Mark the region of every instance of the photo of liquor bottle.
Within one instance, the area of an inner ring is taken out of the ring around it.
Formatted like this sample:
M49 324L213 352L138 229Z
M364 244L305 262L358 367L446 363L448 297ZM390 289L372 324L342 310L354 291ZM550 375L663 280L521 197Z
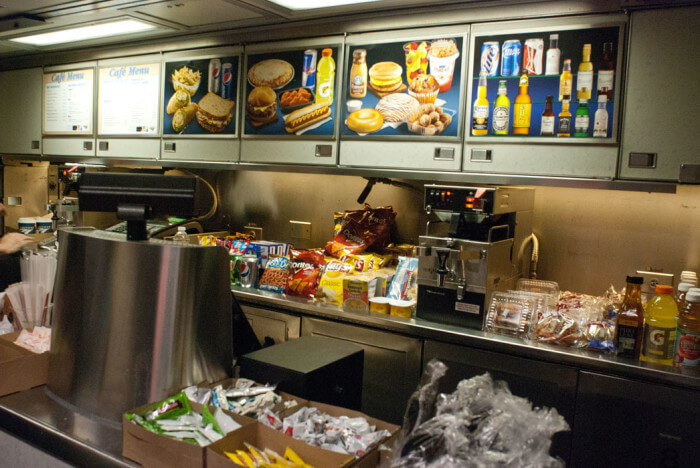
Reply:
M574 137L588 137L588 131L590 123L590 111L587 105L587 100L581 100L576 110L575 116L574 131Z
M494 135L508 135L510 116L510 106L511 108L510 100L507 95L506 80L500 80L497 97L494 104L492 124L493 132Z
M606 108L607 98L606 94L600 94L598 97L598 108L594 115L594 124L593 137L599 137L603 138L607 137L608 117L608 113Z
M591 44L583 44L582 60L578 67L577 78L577 97L578 101L591 99L593 83L593 66L590 60L591 50Z
M613 54L613 44L610 42L605 42L603 46L603 54L600 63L598 74L597 89L598 95L605 94L608 102L613 100L614 73L615 65Z
M527 72L521 76L519 84L519 92L514 101L513 135L528 135L530 127L532 101L528 93L528 88L529 82Z
M545 105L545 109L542 115L541 120L541 127L540 136L554 136L555 124L555 115L553 111L552 106L553 96L546 96Z
M559 122L557 134L558 137L571 137L571 124L572 116L570 112L570 105L568 100L562 101L562 110L559 114Z
M545 75L558 75L559 73L560 50L558 47L559 38L559 34L550 34L550 43L549 48L546 53L546 58Z
M570 101L572 93L572 84L571 59L565 59L563 65L563 69L560 77L559 92L559 101Z

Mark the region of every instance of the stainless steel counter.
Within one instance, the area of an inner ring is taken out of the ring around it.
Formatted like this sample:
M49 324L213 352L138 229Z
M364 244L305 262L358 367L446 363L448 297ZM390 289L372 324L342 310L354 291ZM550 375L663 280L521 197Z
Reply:
M684 375L674 368L583 350L544 344L496 334L438 323L418 318L411 319L374 313L361 314L346 312L339 307L325 303L240 287L234 287L233 291L239 302L265 308L276 309L305 316L311 316L393 332L408 336L441 342L450 343L544 361L567 365L584 370L598 371L608 374L691 389L700 390L700 376Z

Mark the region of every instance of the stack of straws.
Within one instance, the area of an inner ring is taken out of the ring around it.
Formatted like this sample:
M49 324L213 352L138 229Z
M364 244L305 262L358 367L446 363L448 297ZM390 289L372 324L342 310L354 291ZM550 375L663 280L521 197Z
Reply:
M41 251L37 253L25 251L22 256L20 263L22 282L11 285L6 289L6 300L9 300L16 319L15 324L15 329L30 329L36 326L44 326L50 324L51 318L51 307L50 302L56 270L56 251Z

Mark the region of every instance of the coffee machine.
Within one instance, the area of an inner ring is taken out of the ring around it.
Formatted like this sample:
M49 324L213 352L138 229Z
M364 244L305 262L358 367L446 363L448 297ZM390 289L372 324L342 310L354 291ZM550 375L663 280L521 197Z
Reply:
M427 213L436 215L437 220L427 221L426 235L419 238L418 293L416 316L436 322L478 329L482 329L491 295L494 291L512 289L527 266L522 259L530 257L523 254L532 229L532 220L534 204L534 189L509 187L469 187L425 184L425 209ZM439 230L443 235L430 232Z

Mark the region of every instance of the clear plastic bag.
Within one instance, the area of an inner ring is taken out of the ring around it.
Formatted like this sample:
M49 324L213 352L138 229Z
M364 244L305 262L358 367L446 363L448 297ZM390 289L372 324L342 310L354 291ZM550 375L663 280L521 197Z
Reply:
M439 361L433 360L428 363L424 378L425 383L411 398L401 434L396 443L392 457L383 464L383 468L464 467L515 467L528 466L557 467L564 466L563 461L548 455L553 433L569 430L569 426L561 415L553 408L534 408L527 399L512 395L503 381L494 382L488 373L461 381L451 394L436 394L437 384L446 371L446 366Z

